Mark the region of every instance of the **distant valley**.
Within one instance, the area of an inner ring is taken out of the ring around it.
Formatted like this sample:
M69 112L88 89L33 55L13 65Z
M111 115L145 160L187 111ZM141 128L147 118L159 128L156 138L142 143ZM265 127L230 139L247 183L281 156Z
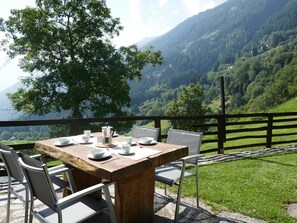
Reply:
M22 113L15 110L12 105L7 96L6 95L7 93L11 93L17 91L17 89L21 87L23 85L19 82L15 84L0 92L0 106L1 104L0 113L0 120L2 121L6 121L16 119L20 117L21 117Z

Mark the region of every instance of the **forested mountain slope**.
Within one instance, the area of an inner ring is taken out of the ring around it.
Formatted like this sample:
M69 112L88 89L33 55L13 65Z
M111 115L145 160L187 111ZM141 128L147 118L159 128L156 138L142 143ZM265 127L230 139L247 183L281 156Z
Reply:
M171 100L176 95L176 89L181 85L187 85L191 83L201 83L205 88L205 102L210 103L218 96L218 87L217 82L218 76L223 75L227 77L227 90L230 108L238 108L254 100L267 90L268 78L272 84L277 76L276 72L293 62L295 57L295 29L297 25L297 0L230 0L215 8L201 13L188 19L164 35L154 40L148 44L162 51L164 58L164 64L156 68L149 67L143 71L143 79L138 83L131 83L132 88L131 93L133 107L143 114L159 114L163 112L167 101ZM250 59L255 63L261 64L253 74L243 75L244 67L239 68L243 62ZM263 86L257 86L260 90L252 96L247 93L252 91L252 87L248 86L253 82L257 83L258 74L264 76ZM275 68L269 58L277 61L276 54L286 61L279 65L279 69Z

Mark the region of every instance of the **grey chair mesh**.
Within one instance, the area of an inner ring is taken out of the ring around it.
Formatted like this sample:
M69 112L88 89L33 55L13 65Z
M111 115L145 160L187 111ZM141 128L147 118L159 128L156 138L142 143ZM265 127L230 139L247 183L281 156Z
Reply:
M0 152L1 158L5 166L6 171L8 176L8 190L7 207L7 211L6 222L8 223L9 222L10 212L11 194L12 194L17 198L23 202L25 206L25 218L24 222L28 222L28 201L29 203L28 194L28 189L26 186L26 182L19 166L17 158L17 155L15 151L6 145L0 144ZM12 184L13 180L19 182L19 184Z
M8 177L8 190L7 209L7 213L6 222L9 222L10 213L11 193L17 198L23 202L25 207L25 217L24 222L28 222L28 211L30 200L30 196L26 180L23 173L22 169L18 161L18 156L22 153L17 153L14 149L10 147L0 143L0 157L4 163L5 167ZM55 191L59 191L63 189L68 188L73 192L76 190L75 185L69 185L69 183L55 176L51 176L52 181L53 183L53 187ZM71 171L63 165L61 165L50 169L53 170L51 174L60 173L66 171ZM17 181L19 184L12 184L13 181ZM32 158L33 161L40 162ZM70 175L72 176L70 172L66 176ZM72 177L70 177L71 181Z
M147 137L151 137L155 139L153 140L157 140L158 138L159 132L159 128L149 128L136 125L133 125L132 130L132 137L136 138Z
M200 132L193 132L174 129L170 128L168 134L167 143L187 146L189 150L189 154L187 157L183 157L179 162L175 162L169 163L156 169L155 174L155 180L164 184L165 186L165 195L166 193L166 185L172 186L174 185L178 185L178 190L176 202L175 217L175 223L179 212L180 200L182 188L182 183L184 178L194 176L192 177L196 177L196 204L199 208L198 193L198 160L200 156L201 158L200 152L200 148L203 134ZM195 165L195 173L185 171L188 164ZM181 165L176 165L177 163L181 163Z
M53 187L46 165L36 163L26 157L20 157L19 159L29 186L31 197L35 197L43 203L47 207L35 209L33 200L30 206L30 222L32 222L33 216L42 222L64 223L68 223L80 222L89 218L98 213L109 210L110 218L110 222L116 222L115 214L108 187L112 183L104 183L98 184L74 193L63 198L58 199ZM97 200L86 195L102 189L103 190L105 199Z

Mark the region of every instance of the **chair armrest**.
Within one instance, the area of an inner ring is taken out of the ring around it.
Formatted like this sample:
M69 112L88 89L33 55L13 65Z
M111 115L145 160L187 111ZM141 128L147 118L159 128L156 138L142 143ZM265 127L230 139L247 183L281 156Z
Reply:
M63 164L62 164L48 168L49 174L50 175L54 175L68 171L72 170L71 169L65 165ZM30 157L38 160L42 162L43 163L45 163L45 161L42 154L38 154L34 155L30 156Z
M53 175L65 172L65 171L69 171L72 169L63 164L60 164L60 165L48 168L49 174L52 175Z
M109 186L113 184L112 182L107 182L103 183L97 184L96 185L86 188L77 192L71 194L63 198L62 198L57 201L57 206L59 206L64 205L77 199L85 196L89 194Z
M1 162L0 163L0 168L5 168L5 164Z
M43 156L42 154L38 154L34 155L31 155L30 157L40 161L43 162L44 161Z
M181 160L186 161L190 159L199 158L203 157L205 155L199 154L195 155L188 156L181 158Z

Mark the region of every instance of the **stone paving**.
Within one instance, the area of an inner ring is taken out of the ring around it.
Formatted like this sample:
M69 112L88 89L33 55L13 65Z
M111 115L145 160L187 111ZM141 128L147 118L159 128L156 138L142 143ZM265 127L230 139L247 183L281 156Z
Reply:
M178 222L187 223L197 222L202 223L267 223L261 220L252 218L248 216L245 216L239 213L234 213L226 211L222 211L218 214L214 214L211 208L200 201L199 203L200 207L198 208L195 207L195 199L185 197L187 198L182 198L182 202ZM169 196L165 196L162 189L156 188L154 208L154 223L169 223L173 222L175 206L175 204ZM297 151L297 147L290 146L286 148L266 149L255 151L245 152L222 155L218 154L213 156L204 157L200 164L202 165L245 158L246 157L257 156L267 154L273 154L287 152ZM23 219L24 215L24 208L22 204L23 203L16 199L12 202L10 222L13 223L21 223L25 221ZM0 182L0 223L6 223L6 210L7 194L5 189L6 185ZM107 217L103 216L100 220L91 219L85 223L109 222ZM39 221L34 219L34 223ZM113 193L112 189L111 193Z

